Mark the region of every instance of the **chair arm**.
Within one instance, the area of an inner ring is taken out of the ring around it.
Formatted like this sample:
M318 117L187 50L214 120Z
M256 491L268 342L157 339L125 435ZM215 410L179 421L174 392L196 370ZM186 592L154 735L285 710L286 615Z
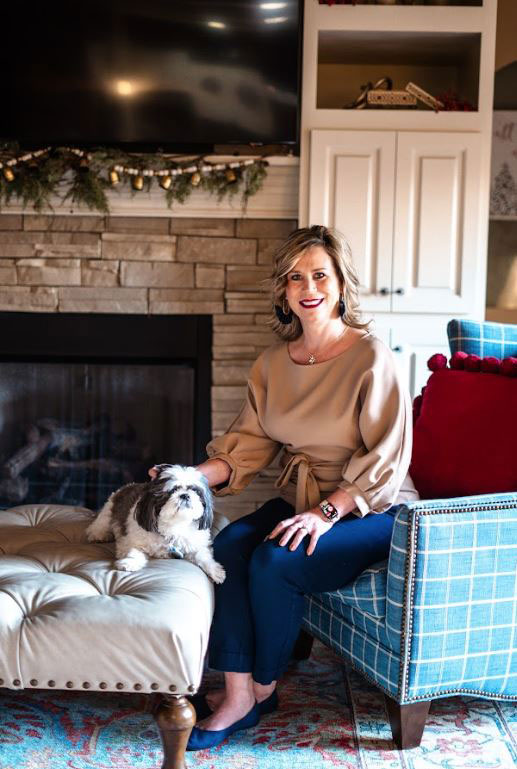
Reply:
M512 652L517 636L517 493L501 493L414 502L402 506L395 519L388 566L386 622L393 648L401 652L400 697L404 700L462 692L501 698L517 698L517 661Z

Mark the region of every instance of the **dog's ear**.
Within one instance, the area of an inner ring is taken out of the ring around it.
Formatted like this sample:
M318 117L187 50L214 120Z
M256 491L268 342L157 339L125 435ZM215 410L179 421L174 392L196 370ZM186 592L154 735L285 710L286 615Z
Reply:
M156 480L146 484L147 487L141 496L136 506L134 515L137 523L146 531L153 532L157 532L157 521L159 514L169 495L164 492L164 482Z
M203 505L204 511L202 516L199 520L199 529L211 529L213 522L213 505L211 489L205 476L203 475L199 482L202 492L201 498Z
M159 478L162 473L166 471L170 471L171 468L175 467L175 465L166 463L160 463L162 464L154 465L154 468L158 471L157 478Z

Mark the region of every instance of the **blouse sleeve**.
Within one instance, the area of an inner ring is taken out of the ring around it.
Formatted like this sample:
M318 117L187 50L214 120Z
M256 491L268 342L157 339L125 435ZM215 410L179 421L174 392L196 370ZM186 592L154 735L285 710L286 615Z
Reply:
M369 513L381 513L390 508L395 501L409 469L412 447L412 417L410 395L400 380L393 354L383 345L377 352L372 366L365 371L360 389L359 428L363 443L352 455L343 469L343 481L337 485L346 490L356 503L358 510L353 510L356 515L363 517Z
M277 454L282 445L267 435L262 426L260 415L264 413L266 398L266 389L261 362L261 355L252 366L248 380L246 398L239 413L224 434L213 439L206 445L206 451L209 458L220 458L227 462L232 470L229 481L211 489L216 496L234 495L240 493L251 482L258 472L268 466Z

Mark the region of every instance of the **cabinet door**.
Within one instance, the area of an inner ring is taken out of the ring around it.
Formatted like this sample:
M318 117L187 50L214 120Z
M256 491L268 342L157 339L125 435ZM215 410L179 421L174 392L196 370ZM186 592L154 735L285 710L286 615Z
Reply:
M393 295L392 312L472 313L475 308L478 286L475 281L484 280L485 271L481 263L479 227L480 215L480 178L481 138L479 134L442 132L400 132L397 136L396 198L393 261Z
M309 225L320 224L336 228L344 234L351 246L353 261L360 277L360 303L362 308L369 311L389 311L391 302L390 291L391 281L395 158L396 132L382 131L312 130L311 135L310 164Z
M409 323L407 328L402 330L392 329L391 336L391 348L395 356L396 361L403 380L407 385L412 399L420 393L422 388L426 383L431 373L427 366L427 362L434 353L442 353L449 360L450 354L445 325L436 321L433 330L415 318Z

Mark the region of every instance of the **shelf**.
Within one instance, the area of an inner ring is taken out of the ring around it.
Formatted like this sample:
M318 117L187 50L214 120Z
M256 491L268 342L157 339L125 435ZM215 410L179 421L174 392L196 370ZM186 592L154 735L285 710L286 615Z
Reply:
M391 2L379 0L355 0L355 5L370 5L405 6L409 5L420 6L460 7L483 7L483 0L446 0L445 2L442 0L414 0L410 2L402 0L391 1Z
M432 110L398 109L316 109L312 114L311 129L322 129L337 130L341 129L362 130L380 130L379 118L382 118L382 130L391 130L454 131L480 131L482 120L479 112L445 111L436 113Z
M451 91L471 103L476 111L478 104L481 34L469 32L446 32L347 30L321 30L318 35L317 71L317 109L342 110L345 105L353 102L361 92L361 86L369 81L373 83L387 75L393 80L393 89L403 89L408 82L412 81L433 95ZM429 108L420 104L416 109L430 112Z
M310 7L309 13L311 26L318 30L369 30L373 32L403 31L412 32L420 30L426 30L438 33L453 32L481 32L485 29L487 16L490 9L486 6L477 5L461 6L425 6L407 5L403 6L373 5L320 5L314 0L314 6Z

